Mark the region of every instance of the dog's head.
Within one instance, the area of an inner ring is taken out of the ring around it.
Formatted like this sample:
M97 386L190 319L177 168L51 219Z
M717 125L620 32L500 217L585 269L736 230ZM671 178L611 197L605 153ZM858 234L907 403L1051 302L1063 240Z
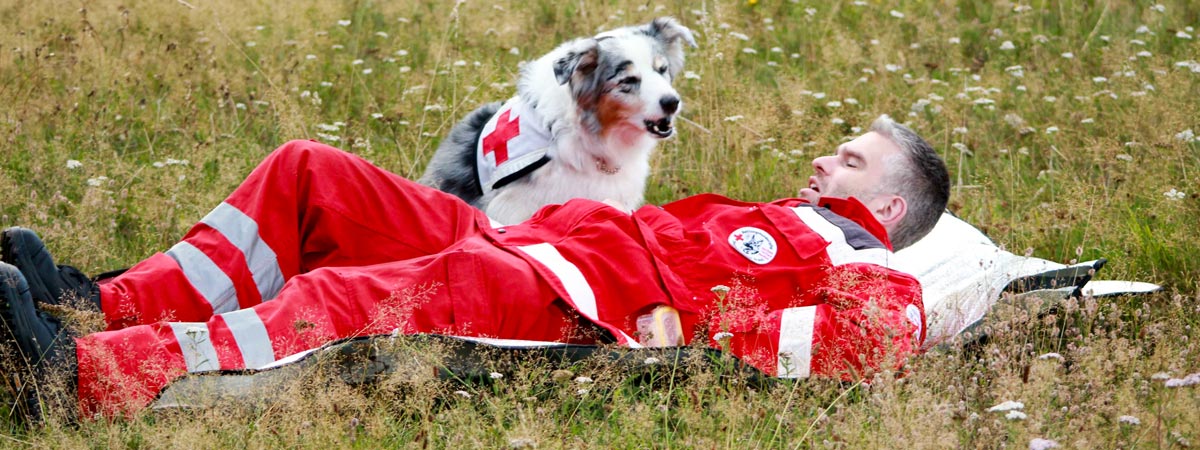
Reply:
M566 54L554 62L553 67L557 82L568 85L581 113L581 118L587 130L597 135L616 133L627 136L639 135L646 133L655 138L667 138L674 134L674 118L683 105L671 82L682 70L684 59L684 45L695 47L696 43L691 31L672 18L658 18L646 25L622 28L602 33L592 38L578 40L572 43Z

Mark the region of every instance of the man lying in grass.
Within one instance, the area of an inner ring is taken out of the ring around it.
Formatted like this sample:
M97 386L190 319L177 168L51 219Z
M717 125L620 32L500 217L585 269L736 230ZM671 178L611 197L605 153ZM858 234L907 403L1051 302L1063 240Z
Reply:
M909 245L931 230L946 205L950 189L946 167L927 141L883 115L865 134L812 161L815 172L797 198L748 204L708 193L631 212L583 199L546 207L524 224L500 227L459 199L403 179L350 154L314 142L290 141L268 156L228 198L191 229L181 242L110 279L94 282L67 266L56 266L36 233L14 227L4 231L0 316L4 321L5 379L25 419L123 414L146 406L165 385L189 372L258 367L340 338L397 332L428 333L578 343L614 343L625 346L702 344L725 349L763 372L782 377L862 377L877 369L899 367L923 342L925 319L917 279L889 268L890 249ZM70 302L104 313L107 331L81 336L42 307Z

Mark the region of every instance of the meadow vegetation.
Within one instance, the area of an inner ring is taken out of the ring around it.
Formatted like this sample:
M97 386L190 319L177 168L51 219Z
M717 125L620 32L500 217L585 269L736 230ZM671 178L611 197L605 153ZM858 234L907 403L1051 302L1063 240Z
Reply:
M0 0L0 225L24 225L39 231L59 259L93 273L129 265L172 245L271 150L288 139L311 138L341 147L404 176L416 177L450 127L476 106L513 96L518 66L570 38L671 14L696 31L700 47L689 52L686 73L675 82L686 102L678 137L660 144L646 196L658 204L702 191L759 201L793 196L812 172L808 162L865 129L878 114L889 114L925 135L945 157L953 174L951 209L1008 249L1062 262L1109 258L1098 278L1151 281L1166 287L1152 296L1073 300L1047 316L1011 318L991 326L987 343L963 339L914 359L905 377L880 376L861 384L812 380L751 384L716 367L651 370L633 378L622 370L580 367L567 374L533 363L481 380L403 380L360 389L325 380L296 382L286 403L142 414L133 417L27 429L0 416L0 447L264 447L759 448L1183 448L1200 446L1200 234L1200 61L1200 3L1188 1L790 1L372 1L95 0L82 2ZM1020 401L1022 408L992 408Z

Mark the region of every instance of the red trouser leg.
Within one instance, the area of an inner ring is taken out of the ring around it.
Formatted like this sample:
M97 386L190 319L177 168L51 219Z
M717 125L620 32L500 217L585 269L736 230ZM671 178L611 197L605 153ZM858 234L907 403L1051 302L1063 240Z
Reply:
M80 400L85 412L111 414L131 411L146 405L170 380L189 372L260 367L283 357L341 338L399 331L405 333L433 332L458 335L570 342L591 342L588 336L579 336L579 320L525 261L480 239L469 239L441 254L362 267L327 267L291 278L276 299L247 309L216 315L203 322L142 325L89 335L77 340Z
M294 276L320 267L368 265L429 255L440 251L469 236L476 235L487 219L480 212L456 198L389 173L360 158L325 145L308 141L293 141L283 145L266 158L228 198L191 229L179 244L138 264L111 282L101 286L102 304L110 330L162 321L204 321L213 315L253 306L275 297L284 282Z

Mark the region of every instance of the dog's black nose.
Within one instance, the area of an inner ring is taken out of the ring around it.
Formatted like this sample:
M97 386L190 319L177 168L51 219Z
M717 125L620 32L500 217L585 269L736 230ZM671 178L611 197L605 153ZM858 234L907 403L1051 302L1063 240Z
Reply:
M665 114L671 114L675 113L678 109L681 100L677 97L672 95L660 98L660 104Z

